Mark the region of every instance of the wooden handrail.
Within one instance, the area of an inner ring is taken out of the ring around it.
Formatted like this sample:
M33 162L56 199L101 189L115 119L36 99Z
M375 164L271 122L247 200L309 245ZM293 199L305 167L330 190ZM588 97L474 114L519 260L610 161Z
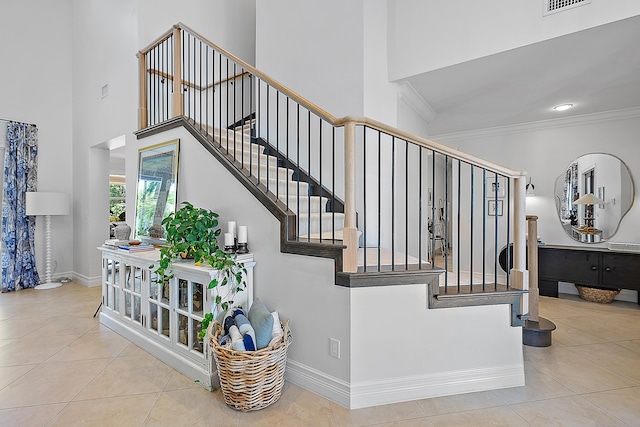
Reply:
M335 126L343 126L349 123L366 126L371 128L408 141L429 149L432 149L438 152L474 165L482 167L489 170L511 178L516 178L528 175L525 171L514 170L458 150L453 148L419 136L414 135L383 123L366 117L361 117L347 116L336 121Z
M139 51L136 55L138 57L145 55L151 50L159 44L171 37L177 25L175 25L170 29L168 30L144 48Z
M239 64L244 69L248 71L255 76L266 82L272 87L306 108L332 125L337 121L336 117L332 115L275 80L241 59L207 39L189 27L179 22L176 26L200 38L203 42Z
M187 80L182 79L182 84L197 90L206 90L231 80L234 80L244 76L251 74L248 72L242 72L216 82L211 83L206 86L200 86ZM157 75L161 77L166 78L173 81L173 74L168 73L157 69L150 68L146 70L146 72L153 75Z
M179 22L168 32L159 37L155 42L157 44L170 36L171 31L177 28L188 32L212 48L239 64L243 69L267 83L272 87L307 109L333 126L342 127L349 122L370 127L419 145L452 157L490 170L511 178L526 176L526 172L514 170L477 157L454 149L450 147L409 133L369 118L349 116L337 118L270 77L238 57L212 42L188 26ZM153 48L153 44L139 52L148 51Z

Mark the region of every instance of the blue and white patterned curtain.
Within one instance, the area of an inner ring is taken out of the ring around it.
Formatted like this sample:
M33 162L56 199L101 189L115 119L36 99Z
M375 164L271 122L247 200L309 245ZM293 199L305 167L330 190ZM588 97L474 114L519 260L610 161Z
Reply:
M26 191L37 191L37 129L35 125L13 122L8 122L7 127L7 143L5 151L2 211L2 235L3 247L1 265L2 269L1 290L6 292L35 287L41 281L36 269L34 243L35 237L35 216L27 217L25 207Z

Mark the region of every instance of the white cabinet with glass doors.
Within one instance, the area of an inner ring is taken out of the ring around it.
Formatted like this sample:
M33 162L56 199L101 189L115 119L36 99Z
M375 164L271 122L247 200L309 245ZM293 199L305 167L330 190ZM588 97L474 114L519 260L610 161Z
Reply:
M133 252L101 247L102 261L103 306L99 321L182 373L210 389L214 383L215 365L205 343L198 336L202 328L201 323L206 313L211 312L216 295L225 296L228 290L224 288L208 290L208 285L218 272L210 267L195 266L191 261L176 261L170 266L175 277L162 283L158 281L153 270L159 259L159 251ZM237 260L243 263L247 270L245 291L238 293L234 299L234 305L240 305L248 309L253 299L253 254L239 255Z

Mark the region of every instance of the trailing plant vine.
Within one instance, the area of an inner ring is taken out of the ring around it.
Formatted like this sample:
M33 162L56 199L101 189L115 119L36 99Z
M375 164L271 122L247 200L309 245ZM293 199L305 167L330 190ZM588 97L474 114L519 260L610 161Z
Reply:
M246 284L244 278L247 272L243 264L237 262L236 256L223 251L218 247L217 239L221 232L218 226L218 214L208 209L194 207L190 202L183 202L184 206L164 218L162 222L166 232L166 245L160 249L160 259L157 267L153 271L156 275L158 283L164 283L173 277L171 270L171 264L176 258L193 259L195 265L207 264L218 272L208 285L209 289L228 286L228 292L224 295L217 294L215 299L213 312L217 314L222 311L226 311L233 302L236 293L244 290ZM199 337L204 338L207 328L213 317L213 313L205 313Z

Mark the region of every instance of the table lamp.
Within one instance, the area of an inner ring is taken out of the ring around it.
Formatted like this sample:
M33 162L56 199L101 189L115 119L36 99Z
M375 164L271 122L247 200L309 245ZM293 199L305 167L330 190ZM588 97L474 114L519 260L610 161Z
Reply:
M67 193L47 192L26 192L26 216L45 216L46 250L46 259L45 282L38 285L34 288L40 290L57 288L62 285L60 282L52 282L51 275L51 215L69 215L69 197Z

